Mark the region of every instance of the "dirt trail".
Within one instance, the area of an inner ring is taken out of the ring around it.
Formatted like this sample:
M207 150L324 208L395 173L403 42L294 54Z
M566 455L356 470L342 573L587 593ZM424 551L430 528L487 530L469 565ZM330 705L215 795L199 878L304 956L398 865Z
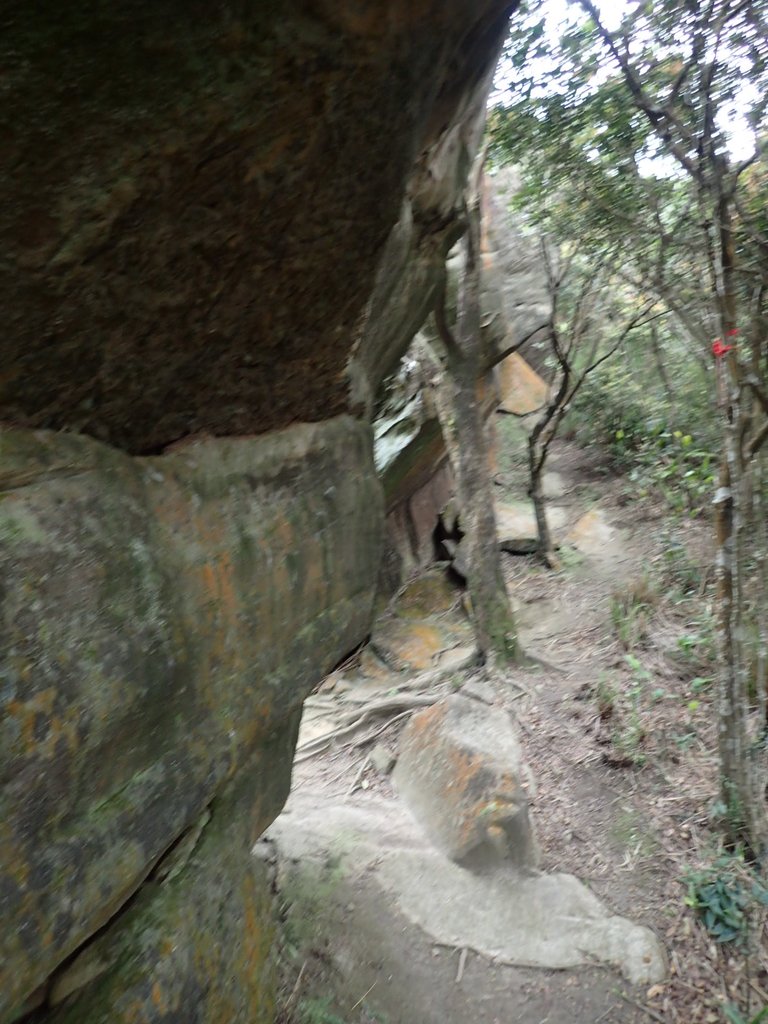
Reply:
M264 849L277 860L277 883L287 907L286 928L312 1007L313 991L334 991L337 1013L347 1022L381 1020L391 1024L460 1024L483 1021L512 1024L634 1024L663 1016L665 986L657 979L632 987L616 968L588 965L558 970L507 964L462 937L459 877L443 866L393 791L388 772L401 726L414 708L455 690L458 682L477 674L471 634L458 594L437 571L412 584L378 619L370 646L348 666L331 676L307 705L289 805L270 833ZM538 789L533 808L543 855L543 871L574 873L613 912L653 929L662 942L676 936L669 914L670 898L679 906L678 865L657 838L645 811L650 799L675 799L663 785L667 775L645 775L641 794L637 772L612 767L595 735L594 689L601 674L623 665L610 622L611 595L641 579L656 554L647 526L622 504L621 492L579 448L561 443L554 452L548 483L562 547L564 570L554 575L530 557L504 556L507 580L525 648L556 668L516 672L496 692L493 702L514 712ZM422 894L458 908L455 936L436 938L413 908ZM419 875L410 905L393 881L394 852ZM500 499L523 490L512 472Z

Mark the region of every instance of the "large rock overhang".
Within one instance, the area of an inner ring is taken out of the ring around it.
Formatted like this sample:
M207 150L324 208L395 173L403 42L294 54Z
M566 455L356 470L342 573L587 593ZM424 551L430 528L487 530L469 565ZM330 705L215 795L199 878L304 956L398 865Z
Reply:
M385 513L367 422L379 382L395 365L428 312L481 124L484 99L512 5L495 0L269 0L214 5L200 0L92 0L84 4L9 0L0 17L0 286L0 564L0 917L9 923L0 942L0 1022L34 1011L36 1020L121 1024L172 1019L270 1024L269 933L251 875L250 844L279 811L287 792L301 700L326 671L365 637L370 625Z
M348 361L360 339L381 256L410 194L411 243L430 231L432 167L422 158L452 136L486 86L514 4L497 0L304 0L216 5L196 0L128 0L82 4L16 3L3 17L0 48L4 101L0 119L0 298L5 314L0 351L0 423L85 433L131 453L155 453L190 434L249 435L363 408L359 385L350 396ZM369 344L362 372L382 370Z

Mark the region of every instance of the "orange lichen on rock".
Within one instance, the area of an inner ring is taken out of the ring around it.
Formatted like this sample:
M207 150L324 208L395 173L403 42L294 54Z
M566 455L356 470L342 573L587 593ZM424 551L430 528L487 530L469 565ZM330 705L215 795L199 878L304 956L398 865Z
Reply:
M480 848L492 847L494 852L521 865L536 863L537 851L528 816L526 787L523 782L527 772L516 735L506 714L456 693L413 716L403 733L394 778L398 791L433 841L455 860L463 860Z

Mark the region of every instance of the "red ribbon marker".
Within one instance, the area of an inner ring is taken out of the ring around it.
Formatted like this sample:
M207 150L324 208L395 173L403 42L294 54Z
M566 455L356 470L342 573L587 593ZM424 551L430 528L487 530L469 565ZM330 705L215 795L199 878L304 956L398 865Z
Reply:
M734 345L725 345L719 337L712 342L712 351L715 358L720 358L734 349ZM729 337L739 332L735 330L729 332Z

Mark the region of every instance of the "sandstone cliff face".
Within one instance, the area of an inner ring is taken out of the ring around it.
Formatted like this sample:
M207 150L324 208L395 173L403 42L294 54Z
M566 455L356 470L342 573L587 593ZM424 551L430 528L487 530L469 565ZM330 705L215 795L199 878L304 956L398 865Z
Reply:
M552 312L552 291L541 246L542 240L538 231L527 230L522 214L509 209L510 202L519 188L519 179L512 168L503 168L485 179L484 202L484 215L486 226L486 251L490 257L485 264L487 292L491 291L495 296L496 311L506 327L506 337L496 345L504 352L522 344L521 353L536 370L543 371L549 351L549 322Z
M32 1011L34 1021L260 1024L272 1020L267 889L249 848L286 799L300 702L322 675L367 635L380 556L384 509L367 422L379 382L397 363L428 309L437 266L446 246L510 3L426 0L226 5L128 0L122 4L14 6L0 34L6 117L1 114L0 298L7 313L0 348L0 848L0 1024Z

